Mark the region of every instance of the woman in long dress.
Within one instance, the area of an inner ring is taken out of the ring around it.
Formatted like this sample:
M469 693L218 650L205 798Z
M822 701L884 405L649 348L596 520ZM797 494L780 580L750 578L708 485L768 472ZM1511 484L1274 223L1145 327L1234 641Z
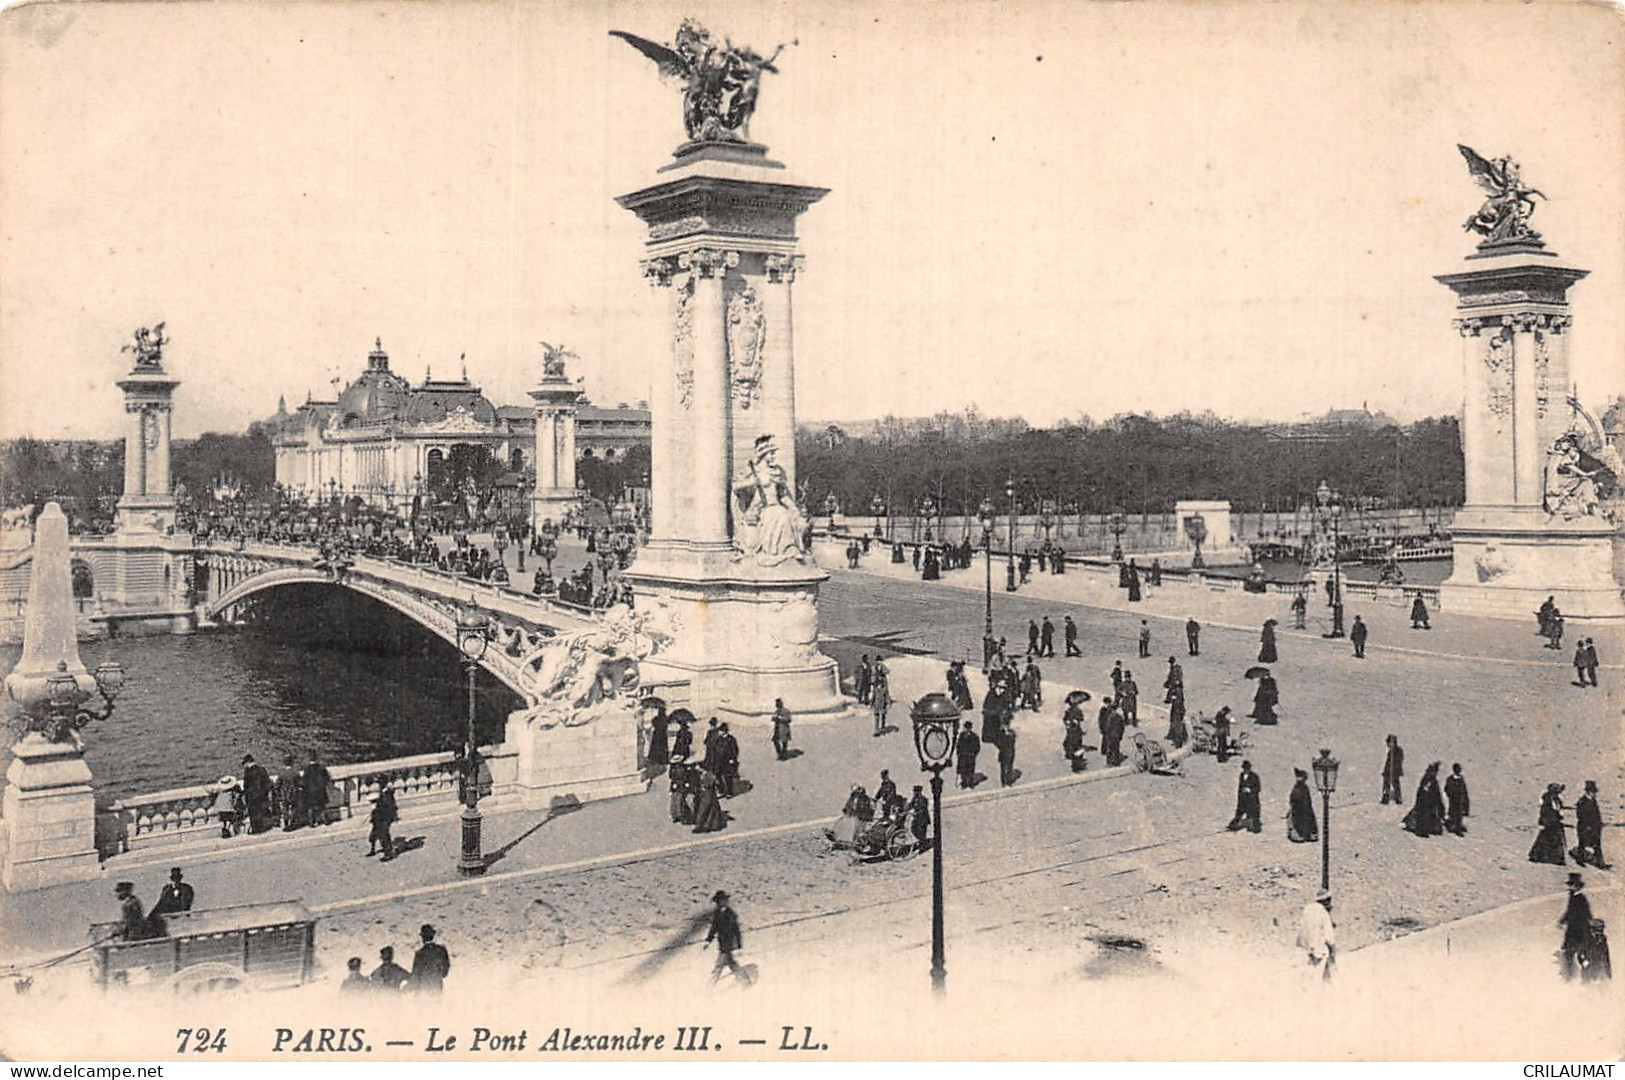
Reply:
M1314 842L1319 839L1318 826L1311 793L1307 783L1308 775L1304 770L1294 769L1295 783L1289 794L1288 831L1289 840L1296 843Z
M1185 719L1185 704L1183 690L1174 693L1168 705L1169 725L1165 738L1176 749L1182 748L1189 739Z
M660 705L652 721L646 760L650 766L664 767L669 761L668 739L669 719L664 705Z
M697 792L695 803L693 832L700 833L722 830L726 825L726 819L717 796L717 780L715 775L708 770L701 768L698 773Z
M1262 629L1258 659L1258 663L1276 663L1278 659L1274 626L1276 621L1272 619L1265 622Z
M1564 822L1562 816L1563 806L1561 795L1565 785L1551 782L1543 794L1539 814L1539 832L1528 854L1528 861L1562 866L1566 864Z
M672 822L678 824L692 824L694 818L691 800L693 767L687 764L685 755L674 755L669 767L670 789L670 814Z
M1427 766L1417 788L1412 809L1403 820L1404 827L1416 835L1424 837L1443 834L1444 804L1437 774L1440 767L1439 761Z
M1270 674L1264 673L1259 676L1253 712L1249 715L1261 725L1274 725L1279 723L1275 708L1279 701L1278 685Z

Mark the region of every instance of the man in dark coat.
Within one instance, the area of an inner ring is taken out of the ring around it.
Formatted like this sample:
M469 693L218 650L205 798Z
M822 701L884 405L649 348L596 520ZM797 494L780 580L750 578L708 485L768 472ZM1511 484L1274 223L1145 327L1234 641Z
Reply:
M1123 711L1114 704L1108 703L1102 722L1102 751L1108 767L1115 767L1125 761L1121 748L1122 739L1125 729L1125 720Z
M1360 616L1355 615L1349 631L1349 638L1354 650L1355 658L1365 658L1365 648L1368 635L1368 630Z
M1067 615L1064 620L1063 633L1065 645L1065 656L1070 657L1081 656L1081 651L1077 645L1078 629L1072 616Z
M1403 805L1403 798L1401 788L1404 754L1395 735L1389 734L1386 738L1387 752L1382 775L1383 786L1381 803L1385 804L1394 803Z
M862 704L868 704L870 700L872 673L869 658L867 654L861 657L859 666L856 675L856 684L857 700Z
M894 801L898 798L897 787L894 780L889 777L889 770L884 769L880 772L881 780L875 792L875 803L882 813L886 813Z
M383 861L391 861L395 855L391 833L391 829L399 815L395 796L389 784L385 783L381 787L369 815L370 832L368 857L374 856L381 845L383 852Z
M1084 740L1082 722L1082 711L1075 705L1070 705L1063 718L1065 732L1062 745L1063 753L1074 772L1083 771L1086 767L1086 760L1083 754Z
M1577 639L1576 646L1572 661L1576 674L1574 685L1584 688L1590 685L1586 672L1588 659L1585 648L1585 638Z
M303 773L303 802L311 825L324 825L330 823L328 818L330 774L325 766L321 764L318 757L313 753L310 760Z
M1041 631L1036 621L1030 619L1028 630L1028 643L1026 656L1040 655L1040 641Z
M1597 673L1599 665L1598 656L1593 637L1586 637L1585 642L1585 659L1584 672L1589 681L1589 686L1598 687Z
M907 808L911 815L910 819L911 831L920 850L927 848L931 817L930 804L924 793L921 785L914 785L913 792Z
M372 973L370 977L376 989L380 991L398 993L411 977L411 973L394 961L394 950L392 946L386 946L380 949L380 964Z
M1214 718L1214 736L1215 752L1219 763L1226 763L1230 755L1231 731L1230 706L1224 706L1219 709Z
M299 827L303 823L304 812L302 796L302 778L291 753L284 755L283 766L276 779L277 808L280 815L283 831L290 831Z
M1288 835L1290 841L1300 843L1312 842L1319 839L1318 826L1311 793L1308 786L1308 775L1306 771L1294 768L1295 782L1289 794Z
M1183 674L1182 669L1174 657L1170 655L1168 671L1164 681L1165 694L1164 703L1170 703L1177 697L1183 697Z
M1139 657L1143 659L1150 657L1151 633L1147 620L1142 619L1139 630L1138 637Z
M1006 711L1006 706L997 686L990 685L982 706L982 721L981 742L985 744L997 745L999 738L999 731L1003 724Z
M1464 836L1466 831L1463 819L1470 815L1469 791L1460 764L1455 762L1452 767L1452 773L1446 780L1443 788L1447 806L1445 826L1446 830L1457 836Z
M1040 657L1054 657L1054 650L1053 641L1055 629L1050 617L1046 615L1043 619L1040 634Z
M778 760L785 760L788 754L791 740L791 715L781 699L776 699L773 717L773 728L772 741Z
M1016 734L1013 728L1007 724L1001 731L998 746L1001 786L1012 786L1016 780L1015 756L1016 750Z
M1592 938L1592 913L1588 898L1584 895L1582 876L1578 873L1570 873L1567 879L1568 899L1565 911L1557 924L1565 929L1561 949L1563 978L1571 980L1581 973Z
M1126 671L1117 693L1119 709L1125 723L1132 726L1138 726L1137 704L1139 690L1136 682L1132 677L1132 672Z
M1243 760L1238 778L1237 798L1235 814L1226 828L1230 831L1239 831L1244 828L1254 833L1261 833L1261 782L1257 774L1253 772L1250 761Z
M258 764L250 753L242 759L243 770L242 785L249 823L249 831L256 834L265 831L270 827L273 785L270 775L264 767Z
M711 898L716 906L704 945L708 946L715 940L718 951L718 957L712 973L712 982L716 982L726 969L738 977L748 979L745 969L736 960L734 954L742 948L742 932L737 915L731 907L729 894L720 890Z
M164 886L151 912L151 917L161 917L169 914L190 911L194 903L195 893L193 887L188 883L184 882L182 870L177 867L170 871L170 882Z
M1192 616L1187 622L1185 627L1189 656L1199 656L1199 637L1201 628L1199 623Z
M717 745L720 733L718 718L710 717L708 728L703 740L703 755L701 763L701 767L714 774L718 773L719 761Z
M1414 598L1410 616L1412 628L1426 630L1431 629L1426 603L1422 596L1418 595Z
M142 940L153 936L150 929L151 925L145 914L143 906L134 893L133 882L118 882L115 887L115 897L120 906L119 936L124 940Z
M1587 780L1584 786L1584 792L1575 804L1577 845L1572 853L1577 863L1584 865L1588 863L1599 869L1609 869L1602 850L1602 819L1597 799L1598 786L1595 781Z
M973 788L975 784L975 770L977 758L981 749L981 740L974 731L972 722L967 720L955 743L956 770L959 788Z
M441 994L444 980L449 972L450 964L449 954L445 947L435 941L436 931L432 924L424 924L420 929L421 944L415 953L411 974L411 985L414 993Z
M736 737L732 735L727 724L723 723L719 728L719 733L716 740L719 790L724 797L734 797L737 793L737 787L740 776L739 745Z

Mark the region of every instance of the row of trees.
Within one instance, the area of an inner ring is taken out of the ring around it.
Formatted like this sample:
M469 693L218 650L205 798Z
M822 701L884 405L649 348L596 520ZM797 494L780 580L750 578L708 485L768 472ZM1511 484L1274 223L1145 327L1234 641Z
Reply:
M809 510L821 515L832 493L846 514L867 515L876 496L899 515L916 510L927 496L942 514L974 513L985 497L1002 506L1007 483L1013 481L1022 512L1037 512L1045 499L1070 512L1162 513L1181 499L1227 499L1237 511L1288 510L1309 501L1322 479L1349 498L1391 506L1458 506L1464 498L1463 461L1455 418L1428 419L1404 426L1348 425L1293 429L1227 422L1209 414L1166 417L1126 414L1098 424L1086 421L1038 431L1019 421L987 421L972 413L904 422L888 416L869 436L853 437L835 427L802 432L797 439L798 477Z
M0 443L0 506L40 505L49 500L60 501L83 518L94 518L98 512L110 512L123 490L124 440L96 441L47 441L23 438ZM241 484L244 491L265 490L274 480L274 455L266 432L252 429L248 434L206 434L196 439L175 442L172 447L171 475L174 488L199 496L212 490L215 481L228 477Z

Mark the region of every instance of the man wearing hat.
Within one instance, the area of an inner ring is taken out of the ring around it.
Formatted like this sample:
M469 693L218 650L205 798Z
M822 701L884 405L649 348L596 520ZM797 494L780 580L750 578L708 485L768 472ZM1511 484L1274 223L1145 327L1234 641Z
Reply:
M395 963L393 946L386 946L380 949L380 965L372 972L370 979L379 991L399 992L403 984L410 980L410 972Z
M1590 864L1598 869L1608 869L1602 850L1602 820L1597 798L1598 787L1594 780L1587 780L1584 786L1584 792L1575 804L1577 845L1572 854L1579 865Z
M719 979L725 968L738 977L748 980L748 976L733 954L742 948L742 934L737 915L731 907L729 893L718 890L711 899L716 906L704 945L709 946L713 940L717 943L718 955L712 974L713 984Z
M150 915L154 917L161 917L168 914L190 911L194 901L194 888L188 883L184 882L182 870L177 867L170 871L170 882L163 887L159 899L155 904Z
M125 940L140 940L152 936L143 906L134 893L133 882L123 881L115 884L115 898L120 902L120 928L117 935Z
M267 770L256 762L252 755L248 754L242 758L243 771L242 785L250 833L265 832L270 826L273 783Z
M1572 871L1567 877L1568 899L1564 914L1558 921L1558 925L1564 928L1564 936L1561 948L1563 978L1571 980L1582 971L1587 959L1587 952L1591 939L1592 916L1588 898L1584 895L1582 875Z
M1323 979L1330 979L1335 953L1335 925L1331 916L1332 897L1329 890L1320 890L1313 901L1306 903L1302 909L1298 939L1299 946L1305 950L1311 967L1319 968Z
M449 971L450 963L448 950L435 941L436 931L432 924L424 924L420 930L421 944L415 953L411 975L413 991L419 993L438 994L442 992L443 982Z

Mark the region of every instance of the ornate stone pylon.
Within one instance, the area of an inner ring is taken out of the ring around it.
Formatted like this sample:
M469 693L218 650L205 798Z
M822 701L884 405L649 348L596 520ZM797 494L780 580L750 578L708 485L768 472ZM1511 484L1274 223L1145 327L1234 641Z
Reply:
M171 489L170 461L172 394L179 381L168 376L162 367L163 323L151 331L143 328L137 332L134 343L124 347L135 354L135 367L117 384L124 393L128 422L126 440L124 490L118 504L118 532L123 533L165 533L175 524L175 502Z
M666 606L677 640L656 665L690 681L691 707L702 713L766 716L780 697L797 716L845 711L835 663L817 649L817 595L826 576L801 547L804 522L795 505L795 427L792 287L801 262L795 235L796 218L828 191L792 181L760 144L703 140L682 145L656 183L617 200L648 225L646 276L666 300L671 347L657 365L652 398L652 536L629 572L640 600Z
M1465 391L1461 430L1465 464L1466 498L1451 527L1454 563L1453 575L1441 587L1441 604L1450 611L1529 620L1549 595L1566 617L1625 619L1621 588L1611 571L1614 525L1575 506L1562 504L1558 489L1566 480L1560 442L1571 429L1573 415L1567 401L1569 387L1568 344L1573 323L1567 290L1589 272L1565 264L1535 236L1482 243L1460 271L1436 277L1458 296L1456 327L1461 334Z
M535 484L532 496L532 527L539 530L546 520L559 526L564 515L577 502L576 479L576 416L582 391L566 376L566 359L570 354L561 348L543 345L548 351L542 383L529 393L534 402L536 440L535 451Z

